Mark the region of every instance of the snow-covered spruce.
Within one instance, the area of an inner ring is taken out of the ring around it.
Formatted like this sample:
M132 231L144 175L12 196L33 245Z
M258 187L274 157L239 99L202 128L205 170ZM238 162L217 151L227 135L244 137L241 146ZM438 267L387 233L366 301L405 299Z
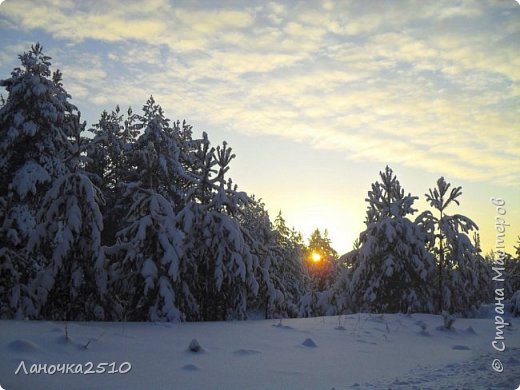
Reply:
M44 257L42 270L38 272L33 284L38 301L42 305L40 315L48 319L75 320L104 319L103 299L106 293L106 276L103 251L101 249L101 232L103 228L102 216L98 206L102 201L100 191L96 188L85 174L77 172L65 175L55 180L53 186L46 194L37 217L40 222L28 242L28 248L30 252Z
M137 189L132 194L133 204L126 218L128 226L118 233L119 242L109 250L112 256L112 264L110 270L112 289L118 294L118 298L122 303L122 313L115 313L128 320L179 321L184 318L183 314L177 309L176 300L175 282L179 281L179 271L182 252L181 244L183 237L175 225L175 216L170 202L161 195L150 189Z
M277 279L277 275L269 271L274 269L276 237L270 220L266 210L264 204L252 197L249 202L242 205L238 219L243 232L245 241L250 248L253 257L255 273L259 286L257 294L252 293L248 294L248 298L247 305L249 310L255 310L264 313L265 318L281 317L286 316L286 311L284 308L285 298L283 292L275 286Z
M121 223L130 205L125 202L123 195L125 188L124 184L130 180L129 176L133 173L131 168L130 153L142 125L139 121L138 116L129 109L126 117L121 113L119 107L110 113L103 111L99 120L89 131L94 136L85 149L87 158L86 169L90 174L94 182L101 190L105 203L102 207L104 229L102 235L102 243L109 246L114 244L116 240L116 233L122 228Z
M0 111L0 195L2 212L0 216L0 238L4 246L0 252L0 280L9 280L0 291L2 316L21 318L30 317L36 318L46 296L35 294L39 284L34 281L35 274L41 275L53 261L38 250L30 252L27 247L29 239L36 226L49 224L45 207L50 206L48 192L60 185L66 177L74 171L78 163L79 117L76 107L69 102L70 97L61 84L61 72L50 73L50 57L43 54L42 45L36 44L27 52L20 56L21 67L14 69L10 78L0 81L0 85L6 88L9 96ZM39 247L51 248L54 242L45 242ZM94 232L98 227L87 228Z
M146 130L126 152L131 169L125 173L127 192L120 202L130 205L130 209L117 236L118 242L109 249L111 256L110 278L111 284L121 303L121 314L125 319L178 320L245 318L248 293L256 293L258 286L254 270L257 263L246 242L238 221L233 217L238 211L240 204L248 201L246 195L237 191L230 180L224 178L233 156L228 145L212 149L205 133L201 140L192 140L190 127L176 123L172 128L159 107L151 97L143 109L144 115L140 117Z
M227 145L213 149L209 147L209 142L205 137L200 144L195 160L199 170L198 183L195 190L190 193L191 199L180 213L181 229L186 232L185 246L188 263L196 265L190 280L191 289L200 308L199 317L205 320L222 320L234 318L239 319L245 318L246 314L248 296L257 294L259 286L255 275L258 262L256 255L252 252L237 218L241 206L250 201L245 193L239 192L230 180L224 179L229 164L234 156Z
M162 109L151 97L143 107L144 115L137 118L145 129L137 140L123 149L122 153L127 165L122 174L125 181L121 185L125 190L121 197L115 201L115 210L129 210L124 218L118 222L119 230L116 235L116 243L109 248L110 258L110 286L120 303L115 308L114 317L135 320L155 320L179 321L185 319L185 313L178 307L189 306L196 310L196 306L187 283L190 275L187 269L189 263L183 255L184 234L178 227L177 212L186 205L186 189L195 182L182 160L184 147L178 127L169 127L170 121L164 117Z
M350 286L350 294L353 300L353 304L357 310L366 310L374 312L383 312L432 311L433 307L428 282L433 270L433 258L425 249L426 236L420 227L407 217L416 211L412 206L417 197L406 195L399 182L391 169L387 166L385 171L380 173L381 182L374 182L366 200L368 204L365 231L360 234L360 248L351 252L345 260L352 264Z
M247 203L239 216L241 226L245 233L245 238L258 261L257 278L260 286L258 294L249 296L248 308L260 311L264 313L265 318L275 318L296 317L298 313L298 304L301 296L305 290L305 271L303 265L303 243L300 236L286 227L284 220L280 213L276 219L274 227L270 220L264 204L253 197L251 202Z

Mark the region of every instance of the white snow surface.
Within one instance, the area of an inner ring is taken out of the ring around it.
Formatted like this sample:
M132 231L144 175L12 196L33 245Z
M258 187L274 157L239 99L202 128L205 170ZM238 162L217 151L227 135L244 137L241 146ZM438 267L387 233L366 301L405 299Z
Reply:
M65 340L65 323L40 321L0 321L0 385L5 389L184 389L320 389L516 389L520 384L520 318L506 318L511 324L504 332L506 351L497 353L491 346L496 330L491 307L486 318L457 319L452 331L441 330L442 320L441 316L422 314L355 314L343 316L276 320L254 320L235 322L177 323L124 323L78 322L66 324L69 340ZM95 370L99 363L115 363L116 368L128 361L133 368L126 374L107 374L25 374L22 368L14 375L22 360L28 372L33 365L74 364L92 362ZM198 340L203 349L197 354L188 349L192 339ZM491 365L494 359L501 359L504 369L502 373L493 371Z

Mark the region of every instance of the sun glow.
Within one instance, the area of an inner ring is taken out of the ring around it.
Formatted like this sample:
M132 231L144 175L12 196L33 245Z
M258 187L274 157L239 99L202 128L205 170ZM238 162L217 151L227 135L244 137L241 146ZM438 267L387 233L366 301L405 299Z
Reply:
M322 257L318 252L312 252L311 256L311 260L315 263L317 263L321 261Z

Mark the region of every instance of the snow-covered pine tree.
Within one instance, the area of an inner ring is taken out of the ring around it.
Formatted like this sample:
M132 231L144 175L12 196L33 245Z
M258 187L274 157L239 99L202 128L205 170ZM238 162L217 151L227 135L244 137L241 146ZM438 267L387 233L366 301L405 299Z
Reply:
M52 179L61 176L68 171L64 163L65 158L71 153L71 147L65 125L72 115L76 115L77 109L68 101L70 97L61 84L61 74L58 70L51 75L50 66L50 57L44 55L42 45L34 44L30 51L19 56L22 66L13 70L10 78L0 82L1 86L5 87L9 94L0 114L1 132L2 137L0 146L2 150L0 188L0 196L10 195L28 203L38 192L42 198L41 188L48 189Z
M52 92L56 87L51 78L50 57L44 56L41 45L35 44L30 51L19 56L21 66L13 70L10 78L0 81L0 85L7 90L8 96L0 111L0 195L2 212L0 216L0 237L3 246L0 252L0 284L1 316L22 318L36 315L28 285L38 266L25 250L28 238L36 224L35 216L42 198L48 188L53 176L59 176L62 170L60 164L53 164L54 145L47 146L42 135L43 129L49 127L51 132L61 132L60 124L65 118L48 115L52 112L72 111L72 106L64 107L60 98L54 100ZM66 143L66 135L61 133L60 138ZM55 109L48 111L46 104Z
M60 232L71 220L73 237L65 237L73 247L81 235L82 244L93 248L100 243L95 241L96 232L101 226L77 226L77 208L73 210L74 218L53 201L60 191L75 185L71 168L80 164L80 151L79 116L61 82L61 72L50 73L50 58L43 53L42 45L34 44L30 51L19 56L22 66L13 70L10 78L0 83L10 93L0 112L0 147L2 154L0 161L0 194L3 210L0 223L5 246L2 252L3 273L7 268L14 278L8 288L3 291L2 302L8 297L8 305L17 317L37 317L39 309L48 303L47 298L50 289L64 287L55 285L55 277L69 254L52 234ZM96 193L87 177L81 177L75 189L84 193L76 199L81 217L83 212L96 214L96 199L90 197L85 204L83 195ZM64 318L65 304L51 313L43 308L41 312L54 318ZM61 245L62 251L55 257L48 257L48 251L52 251ZM43 228L53 224L61 226L41 234ZM82 278L75 277L76 287L82 283ZM65 220L51 220L56 217Z
M134 172L134 181L140 181L148 188L153 188L159 193L171 201L175 211L179 211L184 206L188 190L193 187L197 180L196 176L192 172L189 154L191 150L191 145L184 137L185 135L177 125L170 126L171 120L165 117L162 109L151 96L142 109L144 113L140 118L145 129L144 134L138 138L135 144L130 163L138 167ZM145 179L149 183L144 183Z
M477 296L477 301L484 303L491 302L493 299L494 291L494 287L492 281L492 266L490 262L482 255L482 251L480 243L480 236L478 232L474 232L473 238L474 246L474 254L476 258L476 265L478 278L477 285L478 283Z
M86 146L86 140L82 137L86 124L80 122L80 113L70 116L64 127L71 142L69 153L64 162L69 172L52 181L52 186L46 193L37 215L38 224L28 243L29 251L46 259L44 268L38 273L33 285L39 300L42 304L39 315L44 318L67 320L101 320L106 318L107 280L104 253L101 246L101 233L103 229L103 222L100 207L103 203L102 193L92 182L89 175L84 171L83 153Z
M212 274L214 279L208 290L211 306L215 309L214 318L222 320L231 319L246 319L248 296L257 294L259 286L255 276L258 263L256 256L252 253L251 249L237 220L233 217L238 210L239 202L244 202L245 194L236 192L229 180L225 188L221 186L212 200L208 211L204 219L205 245L206 255L211 257L214 262L214 267Z
M103 245L114 245L116 232L121 228L120 224L130 205L121 203L125 183L131 170L131 165L128 160L129 152L135 142L142 124L136 122L138 118L129 107L126 118L121 113L118 105L111 113L103 111L99 120L89 131L94 135L87 147L87 163L86 170L94 176L95 183L100 189L106 202L102 209L104 226L102 241Z
M184 319L184 315L178 308L178 299L175 286L179 279L182 255L182 242L183 236L176 226L176 218L170 201L152 189L140 188L129 188L133 202L125 220L128 226L121 230L118 234L119 241L110 251L112 257L110 273L112 290L117 294L122 306L115 315L125 320L150 321L179 321Z
M302 235L293 228L288 228L285 220L280 211L274 222L274 227L277 238L275 249L276 259L272 265L271 275L277 289L283 291L284 297L284 306L289 317L295 317L299 316L301 298L310 290L310 279L304 263L305 245L303 241Z
M342 314L351 313L353 309L351 294L350 283L352 275L352 263L356 263L357 259L357 255L359 252L359 241L357 238L353 250L339 257L337 275L333 284L330 289L335 305L337 314Z
M223 320L231 318L245 319L247 306L247 298L258 291L258 282L255 276L258 259L252 251L244 231L240 225L238 216L241 208L250 201L246 194L238 191L231 181L224 178L229 168L229 164L234 156L225 142L222 147L212 148L205 134L198 146L194 159L198 180L196 187L190 194L190 200L180 214L182 230L186 233L185 249L190 263L195 265L195 274L192 278L193 291L200 309L199 314L202 320Z
M253 195L250 202L243 206L239 219L240 225L253 254L258 259L257 278L260 287L257 295L250 294L248 308L262 312L265 318L283 318L296 316L298 312L297 307L300 294L294 291L300 287L294 281L303 276L297 272L304 270L295 267L290 275L287 265L290 259L285 258L286 248L281 241L286 239L280 235L274 228L264 204L261 200L256 200ZM284 225L283 218L278 215Z
M53 185L43 200L42 207L37 216L39 223L28 244L29 250L44 256L48 261L44 268L38 274L34 282L36 293L42 305L40 316L45 319L66 320L106 320L106 285L107 281L104 252L101 247L101 232L103 228L102 215L98 206L103 202L99 189L93 185L88 176L81 172L73 172L53 181Z
M2 197L0 199L0 216L2 224L0 227L0 241L2 245L0 248L0 319L22 319L27 317L31 317L35 318L37 314L35 298L30 288L30 281L34 273L37 269L30 258L26 253L16 249L17 245L21 247L16 225L17 221L13 218L21 218L20 211L15 208L8 210L8 200Z
M417 197L405 193L392 170L387 166L384 172L380 172L381 181L373 184L366 200L368 204L366 220L366 230L360 234L360 248L349 253L352 266L352 277L350 283L350 294L356 309L378 312L432 311L433 307L428 281L433 269L433 259L425 248L426 236L422 229L407 217L416 211L412 206Z
M185 206L179 211L179 227L184 233L183 247L185 260L190 266L189 275L181 282L186 285L183 288L192 294L191 304L186 307L184 312L187 320L205 320L209 318L209 304L207 298L208 294L207 287L212 284L210 266L212 259L206 256L206 240L204 228L204 220L215 185L213 176L216 172L214 154L214 149L211 145L206 133L203 133L203 138L192 144L193 149L188 167L197 179L193 186L187 190ZM183 137L188 143L192 141L190 128L190 135Z
M350 296L350 282L352 274L353 265L357 263L358 260L359 250L361 246L361 242L359 236L354 241L352 250L339 257L338 261L339 265L339 272L333 287L334 294L336 295L337 301L338 312L343 313L350 312L353 310L352 305L352 299Z
M169 126L170 120L165 118L161 107L151 97L143 108L144 114L141 118L145 127L144 132L127 152L127 160L130 164L125 193L121 202L132 204L123 222L124 227L117 233L118 242L109 249L111 256L110 278L112 287L116 292L121 303L118 315L130 320L175 321L185 320L185 314L179 308L194 299L183 280L189 264L184 257L183 247L184 235L178 226L179 221L177 211L185 206L186 190L190 182L193 184L194 178L185 169L180 159L183 148L182 140L176 129Z
M436 276L437 308L439 312L445 311L466 313L478 304L478 268L477 252L474 245L468 235L478 230L477 225L470 219L460 214L446 215L446 208L453 203L459 205L459 197L462 193L460 185L449 191L451 185L442 177L437 180L437 187L429 190L429 194L424 195L431 206L439 212L437 217L428 212L423 213L425 217L432 222L435 229L435 244L432 249L437 261L437 269Z
M275 302L278 295L271 280L269 272L271 266L272 256L272 245L274 241L274 236L270 219L262 201L251 196L248 202L240 206L240 212L236 217L239 224L244 235L245 240L248 244L255 259L255 276L260 285L257 294L248 294L247 306L249 311L253 310L264 313L265 318L272 318L271 304ZM279 297L283 298L280 291Z

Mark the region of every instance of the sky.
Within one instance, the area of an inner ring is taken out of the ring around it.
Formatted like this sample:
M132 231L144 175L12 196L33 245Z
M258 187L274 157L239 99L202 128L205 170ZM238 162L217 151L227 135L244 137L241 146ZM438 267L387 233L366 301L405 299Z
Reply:
M236 155L229 174L241 189L264 201L273 221L280 209L287 222L308 237L315 228L327 229L334 248L341 254L348 251L364 226L367 191L387 164L393 169L406 192L419 197L415 204L420 212L429 208L424 196L442 175L454 186L462 186L461 205L449 207L447 214L465 214L479 225L484 253L496 247L495 208L489 198L503 198L506 223L506 245L511 252L520 233L520 5L514 0L478 1L297 1L278 2L256 1L139 1L5 0L0 6L0 78L7 78L18 62L17 56L38 41L52 58L53 68L63 71L64 85L89 125L96 123L102 110L118 106L139 110L152 94L170 119L186 119L199 135L205 130L215 145L226 139Z

